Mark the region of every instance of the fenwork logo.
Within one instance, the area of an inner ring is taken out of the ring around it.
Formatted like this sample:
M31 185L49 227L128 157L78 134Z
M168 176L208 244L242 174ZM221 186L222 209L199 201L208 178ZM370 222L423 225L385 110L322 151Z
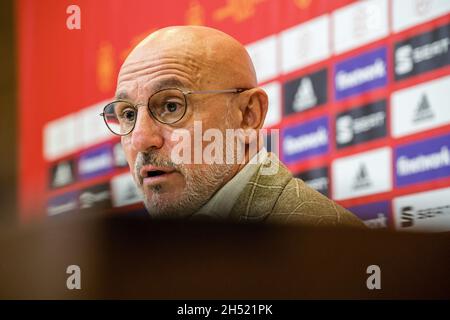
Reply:
M283 132L282 149L283 147L283 158L287 163L291 163L328 152L329 146L329 136L328 117L321 117L323 118L316 119L306 123L299 124L295 126L286 128Z
M387 51L385 47L380 48L350 59L345 60L337 64L335 68L335 94L336 100L341 100L345 98L384 86L387 84L387 66L386 59Z
M396 186L402 186L438 179L450 176L450 134L438 137L432 138L402 146L398 147L395 152L396 156Z

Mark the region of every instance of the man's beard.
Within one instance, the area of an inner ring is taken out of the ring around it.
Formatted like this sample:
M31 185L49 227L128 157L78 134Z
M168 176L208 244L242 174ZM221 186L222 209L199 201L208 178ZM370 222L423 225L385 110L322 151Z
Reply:
M183 164L175 164L169 159L162 157L154 152L150 153L139 153L136 159L135 166L135 175L139 178L139 173L142 166L151 165L162 167L169 167L173 168L184 177L185 181L184 189L174 198L170 199L164 199L167 194L162 185L156 185L149 187L151 194L146 193L141 184L137 185L143 194L144 204L147 210L152 217L177 218L190 216L201 208L224 183L224 179L230 175L233 169L232 165L226 164L194 165L188 168Z

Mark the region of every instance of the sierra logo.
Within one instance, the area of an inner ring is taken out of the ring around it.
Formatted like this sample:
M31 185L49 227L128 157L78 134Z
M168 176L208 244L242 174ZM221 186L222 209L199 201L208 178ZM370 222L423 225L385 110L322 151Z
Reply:
M444 66L450 64L450 53L449 49L450 41L450 25L446 25L429 32L427 32L400 42L395 45L394 58L395 63L394 72L395 79L400 80L415 75L421 74Z
M352 109L348 111L338 114L336 121L336 144L339 149L347 146L359 144L363 142L369 141L386 136L387 132L386 115L386 100L375 102L361 107Z
M97 207L110 208L111 206L111 194L108 183L103 183L105 184L96 185L85 189L80 192L79 200L80 204L80 208L84 209L85 208Z
M328 196L329 185L328 172L328 167L319 167L321 168L316 168L301 172L296 175L296 177L304 181L307 185L325 195Z
M424 208L425 209L416 210L411 206L406 206L401 208L401 221L400 223L402 228L407 228L412 227L415 223L415 221L430 219L438 217L445 215L449 215L450 211L450 205L442 205L444 206L439 206Z
M401 227L404 228L410 227L413 225L414 219L414 211L412 207L411 206L408 206L401 208Z
M437 232L446 232L450 231L450 187L432 190L403 196L395 198L393 200L395 223L397 229L402 230Z

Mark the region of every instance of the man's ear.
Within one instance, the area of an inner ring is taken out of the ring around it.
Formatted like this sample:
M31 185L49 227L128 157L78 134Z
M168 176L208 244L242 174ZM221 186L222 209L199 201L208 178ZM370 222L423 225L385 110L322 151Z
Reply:
M241 93L242 96L240 100L240 104L241 122L239 128L243 131L244 135L240 135L240 139L243 144L249 144L256 141L252 140L258 139L259 131L263 126L266 115L268 108L268 97L266 93L263 89L259 88L254 88Z
M266 115L268 108L268 97L266 93L263 89L259 88L255 88L246 91L240 95L242 95L244 100L241 100L240 108L242 116L242 121L239 127L244 130L251 129L256 130L262 128Z

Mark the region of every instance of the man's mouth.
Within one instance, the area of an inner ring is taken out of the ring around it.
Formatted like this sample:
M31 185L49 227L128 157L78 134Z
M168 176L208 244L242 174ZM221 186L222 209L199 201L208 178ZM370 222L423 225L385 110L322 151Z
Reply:
M150 166L145 166L140 169L140 176L141 182L143 186L154 184L161 183L167 180L170 176L176 172L174 168L166 167L157 167L149 165Z
M153 171L148 171L147 173L147 177L153 177L162 175L166 173L165 171L157 170Z

